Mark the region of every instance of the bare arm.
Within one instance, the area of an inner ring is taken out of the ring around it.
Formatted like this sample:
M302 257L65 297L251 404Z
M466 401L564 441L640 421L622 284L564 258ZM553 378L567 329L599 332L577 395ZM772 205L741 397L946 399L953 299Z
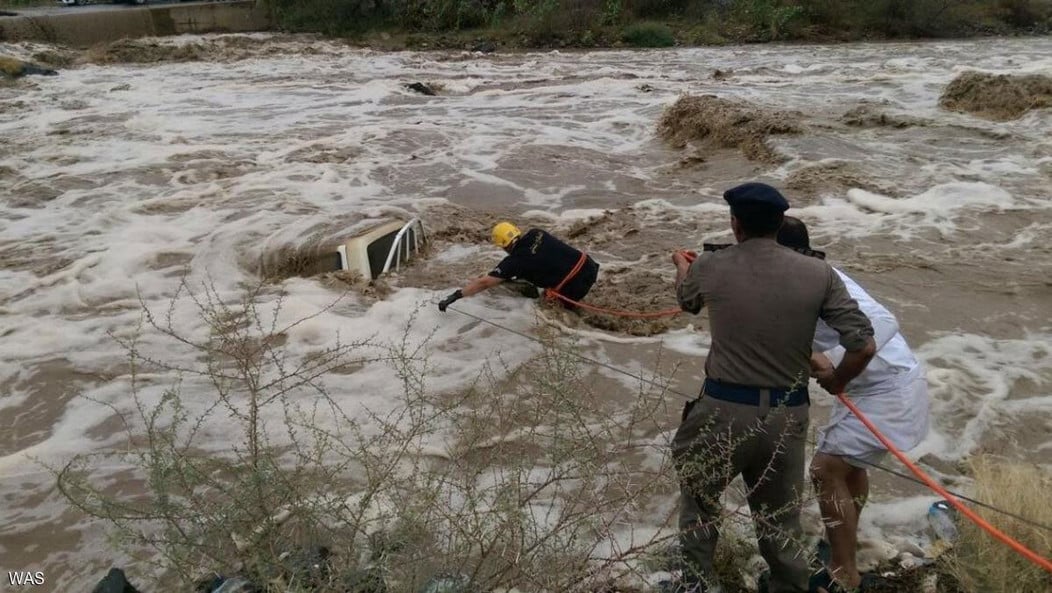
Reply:
M488 275L479 277L471 281L463 288L457 290L438 303L438 307L440 311L445 312L450 305L462 298L473 295L493 287L503 282L503 279Z
M820 385L830 393L835 395L843 393L848 383L863 372L876 353L877 349L875 340L871 337L867 337L865 345L860 349L846 352L843 359L839 365L829 373L825 373L817 377Z
M672 260L677 271L675 284L677 299L682 310L696 314L700 312L704 302L700 294L700 287L695 279L689 279L692 260L697 255L690 252L677 252L672 255Z
M474 295L494 287L503 282L503 279L487 275L485 276L481 276L468 283L465 287L461 289L462 294L466 297Z
M677 271L676 279L675 283L677 287L680 286L686 277L690 267L690 263L680 257L674 257L674 261Z

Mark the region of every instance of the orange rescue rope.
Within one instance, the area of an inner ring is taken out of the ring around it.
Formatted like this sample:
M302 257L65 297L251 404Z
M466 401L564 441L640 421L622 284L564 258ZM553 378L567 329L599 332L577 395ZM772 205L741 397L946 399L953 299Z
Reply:
M580 272L587 260L587 254L582 251L580 256L574 267L570 271L554 289L551 289L553 293L558 294L566 284L567 284Z
M839 399L881 442L889 451L926 485L941 496L974 523L989 534L1032 562L1052 574L1052 561L1041 556L1031 550L1021 543L1000 531L962 503L944 488L931 478L911 461L889 441L855 405L846 395L842 393L837 395Z
M619 317L642 319L649 319L675 316L683 313L681 308L670 309L653 312L638 312L603 308L576 301L561 294L560 290L580 272L587 260L587 256L583 251L579 260L563 280L553 289L548 289L544 292L549 301L561 300L567 303L589 311ZM691 263L696 258L696 254L689 252L681 252Z

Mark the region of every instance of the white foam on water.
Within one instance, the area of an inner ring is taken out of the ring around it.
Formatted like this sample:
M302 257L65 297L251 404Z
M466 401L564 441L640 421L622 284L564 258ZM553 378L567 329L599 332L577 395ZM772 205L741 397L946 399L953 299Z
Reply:
M933 229L945 236L951 236L959 231L959 220L967 216L973 217L986 213L996 213L1011 209L1030 209L1029 201L1018 199L999 187L979 182L957 182L935 186L920 194L906 198L894 198L859 189L849 189L845 197L828 196L819 204L793 209L793 213L814 222L819 233L824 233L827 226L836 226L835 234L848 237L861 237L884 233L891 234L901 239L908 239L920 235L925 229Z
M920 214L930 216L938 216L948 211L971 208L999 210L1013 205L1012 197L1004 190L987 184L973 183L956 183L936 187L920 195L905 199L895 199L857 189L848 191L847 197L850 202L863 209L886 214Z
M691 325L686 328L672 331L667 333L662 341L663 346L672 351L689 356L704 357L708 355L711 344L711 336L707 333L703 333L696 330Z
M582 221L601 216L607 210L591 208L592 209L568 209L555 213L542 210L526 210L521 216L529 218L545 218L554 222L559 222L570 223L578 221Z
M441 263L453 263L468 260L472 260L481 253L483 252L483 248L477 245L453 245L434 256L433 261Z
M1043 418L1046 431L1050 414L1049 403L1052 392L1052 340L1048 334L1037 334L1022 340L999 340L973 334L962 333L941 336L921 345L916 352L926 365L932 408L932 428L928 437L910 456L933 453L944 459L962 459L981 446L984 438L1011 438L1018 428L1016 424L1028 415L1036 419ZM1036 394L1019 395L1017 387L1022 380L1033 384ZM1033 444L1019 443L1026 449Z

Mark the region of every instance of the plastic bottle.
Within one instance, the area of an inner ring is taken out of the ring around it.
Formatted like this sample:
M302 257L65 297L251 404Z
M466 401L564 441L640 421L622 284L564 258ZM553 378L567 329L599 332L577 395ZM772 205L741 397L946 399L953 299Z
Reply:
M927 516L928 522L935 540L940 540L950 543L955 542L958 536L958 532L956 524L957 516L956 511L947 501L941 500L933 503L929 508Z

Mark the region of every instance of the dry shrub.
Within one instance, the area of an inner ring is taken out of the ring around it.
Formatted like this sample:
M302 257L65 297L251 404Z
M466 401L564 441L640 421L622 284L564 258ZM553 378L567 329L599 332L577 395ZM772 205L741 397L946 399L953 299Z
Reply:
M210 282L197 289L185 281L166 308L143 307L142 325L114 337L128 353L130 392L117 403L97 401L111 410L126 441L115 448L81 454L55 470L59 490L74 508L107 524L119 549L143 561L131 577L138 582L153 574L159 591L193 590L218 574L244 576L269 593L315 593L521 590L558 592L637 591L653 569L648 563L678 537L671 500L679 489L663 435L681 399L668 391L668 378L678 370L658 360L653 372L638 375L638 388L618 395L576 351L576 346L543 327L537 329L538 353L514 368L496 354L463 389L434 389L434 366L428 362L433 337L412 336L413 313L399 335L353 342L333 341L307 353L290 345L291 330L337 307L339 298L317 313L289 323L278 322L285 294L262 284L227 302ZM755 430L721 438L710 451L678 463L679 476L689 481L727 478L725 461L741 440L753 437ZM370 364L388 367L401 392L378 409L355 404L356 374ZM756 548L742 538L727 538L717 559L724 582L739 583ZM744 534L751 518L773 530L766 516L750 517L742 502L716 519ZM785 545L808 548L792 534L778 533ZM116 477L101 469L116 463L128 469ZM205 325L188 327L183 315L199 315Z
M792 122L793 114L761 109L746 102L722 99L712 95L692 96L682 96L662 114L658 130L660 135L675 146L681 148L692 142L700 142L712 148L739 148L748 159L769 162L782 162L784 158L767 144L768 137L772 135L800 133L801 128Z
M188 590L214 573L243 575L267 591L335 593L370 590L361 583L384 584L389 593L415 593L443 573L480 591L511 589L585 593L609 582L639 582L638 561L676 536L670 515L652 501L677 491L669 463L648 456L668 414L664 380L657 378L620 402L613 402L569 346L542 332L540 353L515 369L496 356L465 389L449 392L432 389L429 338L418 344L408 331L416 316L388 343L375 338L351 343L338 340L307 354L288 347L288 331L316 316L278 324L283 295L262 284L227 304L211 283L196 291L185 282L166 309L153 311L143 303L143 325L118 341L127 352L131 379L129 402L107 404L128 439L126 447L80 455L55 470L60 490L74 508L108 523L119 548L145 560L166 590ZM357 371L368 365L387 365L402 385L390 409L344 408ZM129 479L142 495L107 489L106 478L94 469L115 461L130 467ZM201 316L208 326L191 330L176 320L179 307ZM235 443L222 446L212 437L219 422ZM626 527L648 518L652 528L630 535Z
M985 532L969 521L961 521L959 539L950 556L950 565L955 576L960 582L964 590L986 593L1043 593L1052 590L1052 576ZM976 498L990 503L1002 509L1043 525L1052 525L1052 476L1038 467L987 457L979 457L972 461ZM979 509L975 509L984 519L1000 530L1016 539L1038 554L1046 558L1052 555L1052 533L1001 513Z

